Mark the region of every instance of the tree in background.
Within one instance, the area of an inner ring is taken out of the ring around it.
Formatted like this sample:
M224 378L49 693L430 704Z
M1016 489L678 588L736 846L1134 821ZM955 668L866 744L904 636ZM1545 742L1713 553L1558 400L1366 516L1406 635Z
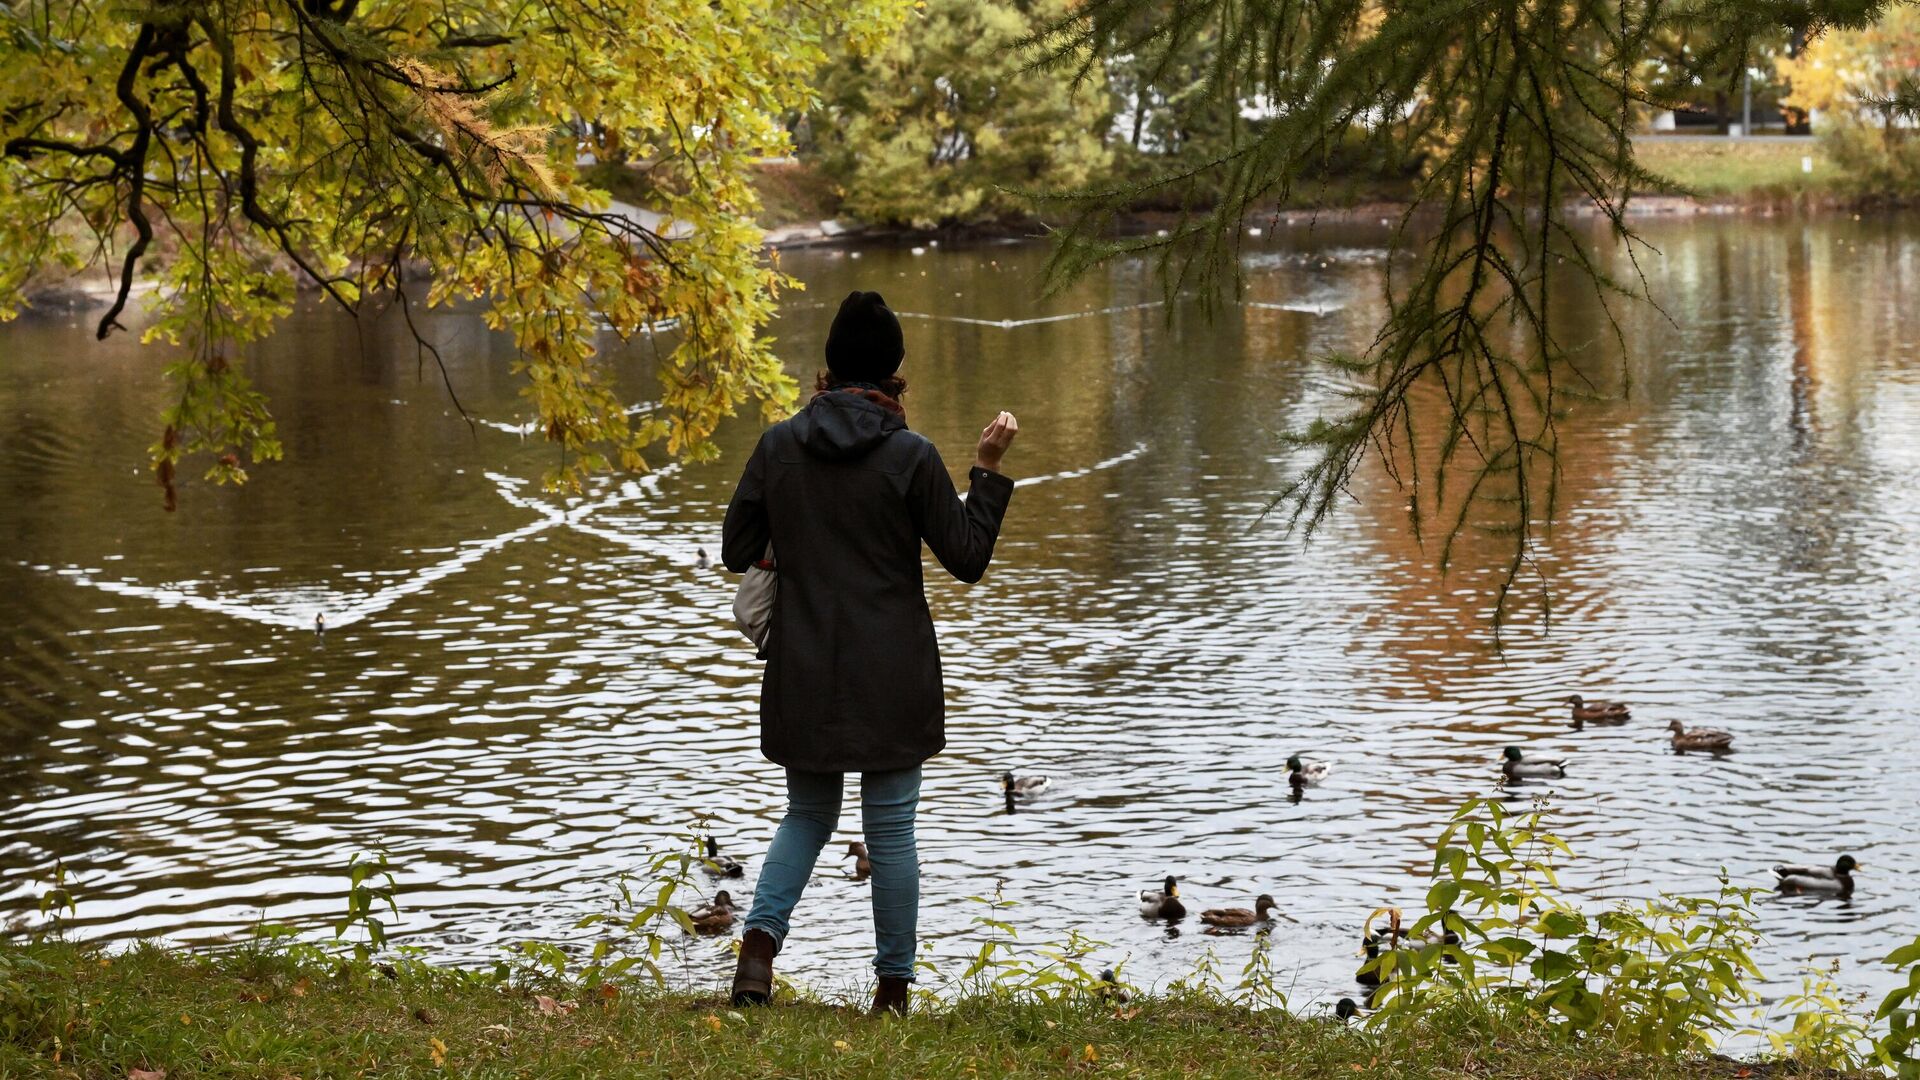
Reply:
M1161 176L1180 173L1186 182L1154 186L1155 196L1136 205L1145 208L1178 209L1211 206L1220 195L1206 185L1215 177L1203 167L1231 149L1239 127L1254 121L1242 115L1242 103L1204 92L1221 50L1217 24L1201 21L1174 27L1166 48L1152 53L1128 53L1110 49L1103 67L1116 101L1115 172L1120 182L1142 183Z
M828 8L750 0L554 0L533 6L494 0L152 0L134 5L95 0L21 0L0 8L0 314L16 315L28 279L47 266L106 266L117 288L97 335L119 330L137 276L160 275L148 339L167 342L175 390L152 459L171 508L176 467L191 454L210 457L209 480L243 482L242 454L257 463L281 453L266 403L241 372L244 350L289 310L297 278L348 308L395 302L413 323L405 284L418 264L432 281L429 302L483 297L491 326L511 332L540 426L562 455L548 482L575 487L594 468L643 466L641 449L663 439L669 452L706 457L717 419L750 399L773 412L794 394L762 331L787 280L763 262L747 170L754 157L786 149L782 113L806 106L829 38L857 53L897 27L903 0L855 0ZM653 324L677 322L680 342L659 364L663 408L634 420L595 355L596 317L624 336ZM577 131L645 166L666 221L650 225L607 210L607 198L577 176Z
M1497 630L1521 574L1534 564L1537 532L1556 510L1558 419L1566 407L1602 391L1580 362L1596 343L1568 337L1553 315L1557 289L1595 289L1603 302L1643 295L1637 277L1616 279L1593 232L1572 226L1569 206L1594 207L1616 243L1634 251L1625 208L1631 193L1660 183L1635 162L1630 135L1644 109L1671 107L1646 79L1658 45L1684 26L1698 30L1697 62L1702 71L1738 71L1765 39L1868 25L1887 4L1882 0L1259 0L1086 0L1040 34L1038 44L1055 63L1080 61L1083 77L1104 80L1103 62L1171 57L1183 46L1177 27L1213 23L1222 46L1201 92L1221 102L1263 102L1266 122L1239 129L1226 151L1207 165L1222 196L1217 207L1163 236L1114 236L1113 218L1154 185L1086 194L1056 249L1051 272L1061 282L1113 258L1143 256L1156 261L1167 289L1213 295L1234 281L1245 216L1291 196L1341 140L1359 138L1422 161L1424 171L1394 237L1383 289L1388 314L1368 351L1330 358L1345 380L1347 407L1293 437L1312 456L1273 504L1309 532L1343 501L1358 467L1371 456L1408 489L1409 525L1419 537L1437 524L1441 567L1467 528L1505 537L1511 555L1492 602Z
M837 58L822 74L822 108L810 124L822 168L844 189L846 211L861 220L926 228L977 224L1032 215L1031 192L1081 188L1102 174L1111 160L1103 138L1112 118L1112 102L1104 84L1075 87L1072 69L1035 66L1017 46L1038 27L1069 12L1069 0L1016 3L1005 0L927 0L899 35L864 57Z
M1920 192L1920 142L1914 138L1914 119L1920 100L1920 9L1904 6L1889 9L1879 22L1862 28L1832 32L1812 41L1800 55L1780 62L1781 71L1794 85L1788 105L1819 114L1821 144L1849 182L1869 192Z

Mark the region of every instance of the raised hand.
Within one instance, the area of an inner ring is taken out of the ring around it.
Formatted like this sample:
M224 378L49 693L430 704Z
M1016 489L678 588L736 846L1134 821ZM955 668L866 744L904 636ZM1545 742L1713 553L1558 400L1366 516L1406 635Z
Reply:
M975 465L998 473L1003 455L1012 444L1018 432L1018 424L1014 414L1002 410L982 432L976 452Z

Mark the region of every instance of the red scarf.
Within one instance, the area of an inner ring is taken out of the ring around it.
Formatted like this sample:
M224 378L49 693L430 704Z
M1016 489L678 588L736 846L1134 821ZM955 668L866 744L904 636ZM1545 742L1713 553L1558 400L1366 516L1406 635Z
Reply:
M899 417L904 421L906 416L903 405L896 399L874 388L851 385L843 385L816 392L814 401L827 394L839 392L857 395Z

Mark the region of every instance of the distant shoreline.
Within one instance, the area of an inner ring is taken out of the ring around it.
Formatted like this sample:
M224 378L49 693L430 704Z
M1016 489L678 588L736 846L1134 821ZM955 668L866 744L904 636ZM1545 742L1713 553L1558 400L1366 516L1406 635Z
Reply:
M1745 192L1688 195L1648 193L1631 197L1626 214L1632 219L1705 216L1806 214L1810 216L1898 212L1920 206L1920 196L1847 194L1831 188L1792 191L1758 187ZM825 219L765 226L764 248L771 251L829 248L848 249L939 240L1045 242L1049 226L1039 219L994 222L920 230L897 226L867 226ZM1400 221L1411 205L1405 201L1372 200L1353 203L1277 208L1250 213L1244 220L1247 226L1261 227L1327 224L1392 225ZM96 265L60 279L34 284L22 291L27 309L77 310L108 303L117 287ZM1118 216L1113 235L1136 236L1175 227L1184 215L1174 211L1143 210ZM131 295L139 298L158 289L158 275L143 275L134 282ZM1577 203L1569 208L1575 216L1599 216L1598 208ZM295 288L302 292L318 291L314 282L296 276ZM1687 136L1676 141L1697 141Z

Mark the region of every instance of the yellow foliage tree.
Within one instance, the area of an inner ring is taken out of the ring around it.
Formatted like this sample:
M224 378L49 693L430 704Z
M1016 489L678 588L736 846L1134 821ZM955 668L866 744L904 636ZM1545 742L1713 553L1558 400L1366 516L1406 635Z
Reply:
M266 403L241 372L244 346L270 332L302 276L349 310L374 301L409 308L408 267L427 264L433 303L464 295L486 300L490 324L513 334L527 395L562 456L548 483L574 487L595 468L644 466L641 449L663 441L668 452L706 458L717 419L750 400L772 414L794 394L762 331L787 280L764 260L748 171L757 157L787 151L783 117L813 104L809 82L833 40L861 50L889 36L905 13L905 0L798 6L770 0L552 0L534 5L482 0L422 4L393 0L21 0L0 10L0 318L18 313L27 281L48 264L107 263L119 288L97 329L102 338L119 328L133 282L164 236L170 249L147 339L166 343L176 394L152 453L170 507L176 465L193 453L210 458L209 480L243 482L242 454L257 462L282 452ZM624 335L673 320L681 342L660 364L664 408L635 420L615 394L593 346L599 322ZM613 152L646 170L664 221L611 212L607 194L584 183L575 165L585 148Z

